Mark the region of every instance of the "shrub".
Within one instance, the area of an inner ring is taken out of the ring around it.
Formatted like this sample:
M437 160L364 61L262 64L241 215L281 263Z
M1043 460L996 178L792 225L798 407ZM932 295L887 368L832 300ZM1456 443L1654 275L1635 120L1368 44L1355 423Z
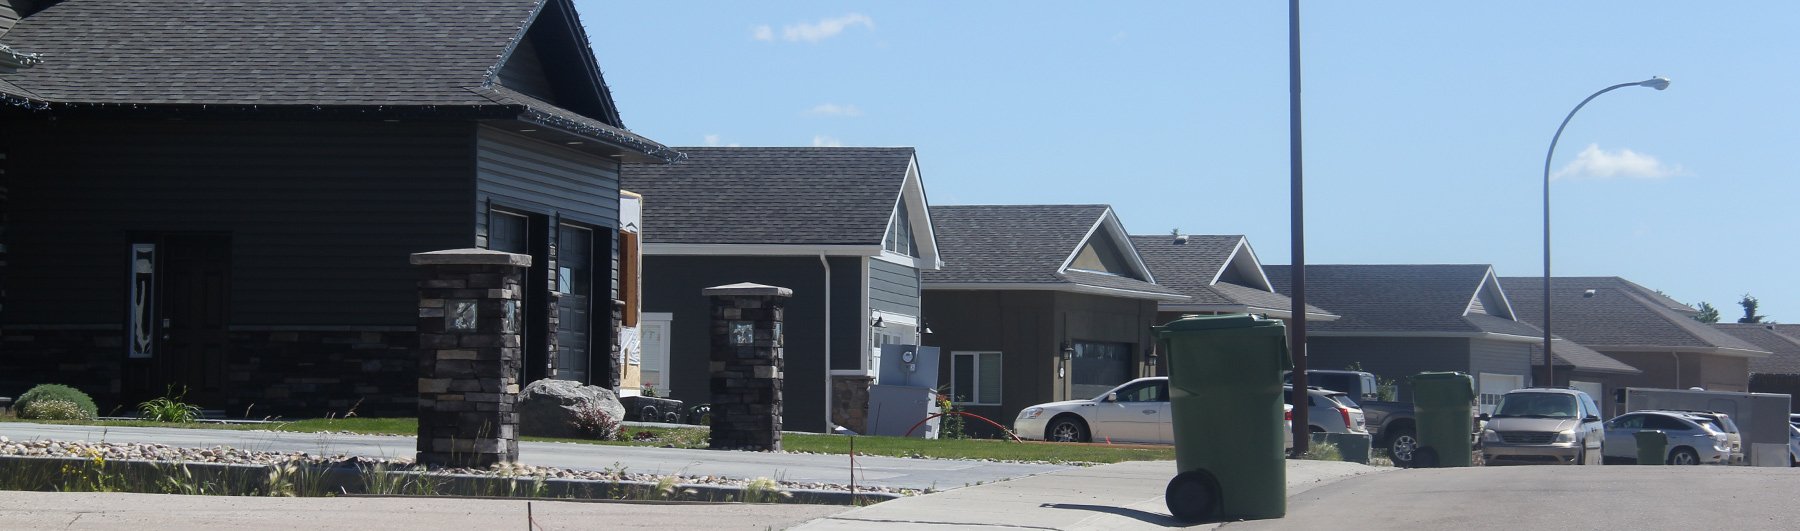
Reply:
M32 419L37 418L30 413L30 407L33 402L46 401L59 401L68 403L76 407L85 414L84 419L91 419L98 416L97 408L92 399L84 393L74 388L59 384L39 384L19 396L14 405L19 411L20 418Z
M139 407L140 414L143 419L160 422L178 422L182 423L193 422L199 418L201 411L199 407L182 401L187 391L185 388L180 394L174 393L172 384L167 395L141 403Z
M1319 439L1314 439L1309 446L1309 452L1300 455L1299 459L1322 461L1343 461L1340 450L1335 444Z
M575 430L585 436L602 440L613 440L619 437L621 433L619 422L597 404L584 404L576 410L575 418L572 423Z
M32 402L20 410L21 418L45 420L91 420L95 416L74 403L62 400L46 400L40 399Z

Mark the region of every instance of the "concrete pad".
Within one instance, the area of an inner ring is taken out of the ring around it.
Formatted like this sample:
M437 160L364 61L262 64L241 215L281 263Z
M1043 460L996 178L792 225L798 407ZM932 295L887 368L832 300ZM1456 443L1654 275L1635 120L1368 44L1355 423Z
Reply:
M903 529L943 529L945 525L967 527L1015 527L1074 530L1148 529L1183 526L1169 515L1162 493L1177 470L1173 460L1123 463L1067 470L886 502L808 522L796 529L820 530ZM1349 463L1292 460L1288 462L1287 481L1289 496L1348 477L1392 469ZM1210 523L1196 528L1209 529L1218 526Z
M528 527L526 500L447 498L275 498L103 493L61 493L0 491L0 530L27 529L64 529L141 531L160 529L203 530L276 529L435 529L656 529L780 529L847 509L840 506L749 504L676 504L546 501L530 501L532 527Z

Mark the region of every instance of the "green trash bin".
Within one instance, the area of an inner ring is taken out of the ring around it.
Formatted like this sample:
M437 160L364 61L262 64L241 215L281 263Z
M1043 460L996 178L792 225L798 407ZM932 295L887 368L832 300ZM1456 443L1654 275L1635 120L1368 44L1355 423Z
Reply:
M1169 362L1169 384L1178 473L1165 490L1170 514L1183 521L1280 518L1285 515L1286 480L1285 440L1288 436L1283 418L1283 372L1292 368L1284 323L1241 313L1211 316L1187 316L1154 329Z
M1467 467L1472 465L1472 450L1471 437L1473 422L1472 406L1476 397L1471 376L1457 372L1426 372L1410 377L1412 390L1418 445L1411 466L1421 468L1444 467Z
M1643 430L1635 433L1635 439L1637 446L1637 464L1644 465L1662 465L1666 463L1667 455L1667 438L1666 433L1660 430Z

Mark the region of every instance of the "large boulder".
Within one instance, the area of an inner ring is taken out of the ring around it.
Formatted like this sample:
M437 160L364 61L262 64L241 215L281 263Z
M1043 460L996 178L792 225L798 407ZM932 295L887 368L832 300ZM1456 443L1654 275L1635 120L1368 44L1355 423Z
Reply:
M597 407L604 411L616 422L624 419L625 409L613 392L603 387L582 384L576 381L544 379L532 382L523 389L518 398L519 428L522 435L547 437L570 438L585 437L575 427L576 414L584 409Z

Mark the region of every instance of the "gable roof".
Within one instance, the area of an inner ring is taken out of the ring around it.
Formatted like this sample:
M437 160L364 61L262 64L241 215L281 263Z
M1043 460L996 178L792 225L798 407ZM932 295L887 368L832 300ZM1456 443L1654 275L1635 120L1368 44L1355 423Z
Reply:
M1552 343L1556 365L1567 367L1580 371L1622 374L1641 374L1642 371L1599 352L1565 339L1555 338ZM1536 367L1543 363L1542 344L1539 342L1531 344L1531 366Z
M1754 374L1800 374L1800 334L1800 325L1781 325L1758 323L1715 323L1711 325L1719 330L1752 344L1771 353L1768 357L1754 358L1749 361L1750 372Z
M1240 235L1133 235L1130 240L1160 284L1189 297L1188 301L1166 302L1159 306L1163 311L1213 311L1259 313L1280 317L1289 317L1292 309L1292 299L1273 291L1245 237ZM1309 304L1306 311L1309 320L1334 320L1336 315ZM1250 270L1244 275L1230 275L1243 283L1222 280L1228 271L1242 264Z
M688 160L674 165L626 164L621 171L622 187L645 195L646 254L736 254L754 246L768 249L754 254L816 254L820 247L852 247L845 254L878 255L895 210L904 194L918 210L910 215L922 258L936 259L938 247L912 148L820 147L682 147ZM700 246L718 246L713 253Z
M1309 334L1328 335L1410 335L1495 336L1505 339L1527 340L1542 334L1537 328L1505 317L1472 311L1471 301L1487 290L1497 289L1491 266L1482 264L1448 265L1310 265L1306 266L1307 300L1342 316L1338 320L1308 325ZM1292 265L1269 265L1263 267L1278 293L1291 296Z
M1670 307L1674 301L1665 297L1650 297L1654 292L1618 277L1554 277L1550 285L1555 302L1551 305L1553 333L1600 351L1617 350L1689 351L1753 357L1767 356L1767 351L1690 317ZM1505 277L1500 279L1512 301L1518 318L1537 326L1542 326L1544 286L1542 277ZM1585 293L1593 289L1592 297Z
M923 272L923 289L1054 290L1083 292L1154 300L1187 300L1184 295L1154 283L1155 278L1142 261L1112 209L1105 205L961 205L930 207L946 263L942 270ZM1068 268L1075 254L1100 233L1114 238L1126 260L1145 280Z
M6 77L8 82L51 109L120 112L153 112L176 108L217 111L287 109L308 112L351 107L367 112L445 113L491 111L478 117L506 118L529 108L548 113L546 102L501 102L483 90L495 88L501 66L526 36L568 33L557 38L532 39L569 45L556 53L578 58L557 68L583 71L593 97L568 98L585 121L623 131L569 0L385 0L381 2L295 2L287 0L65 0L17 21L0 42L43 54L44 64ZM638 136L639 144L624 146L667 160L677 154Z

